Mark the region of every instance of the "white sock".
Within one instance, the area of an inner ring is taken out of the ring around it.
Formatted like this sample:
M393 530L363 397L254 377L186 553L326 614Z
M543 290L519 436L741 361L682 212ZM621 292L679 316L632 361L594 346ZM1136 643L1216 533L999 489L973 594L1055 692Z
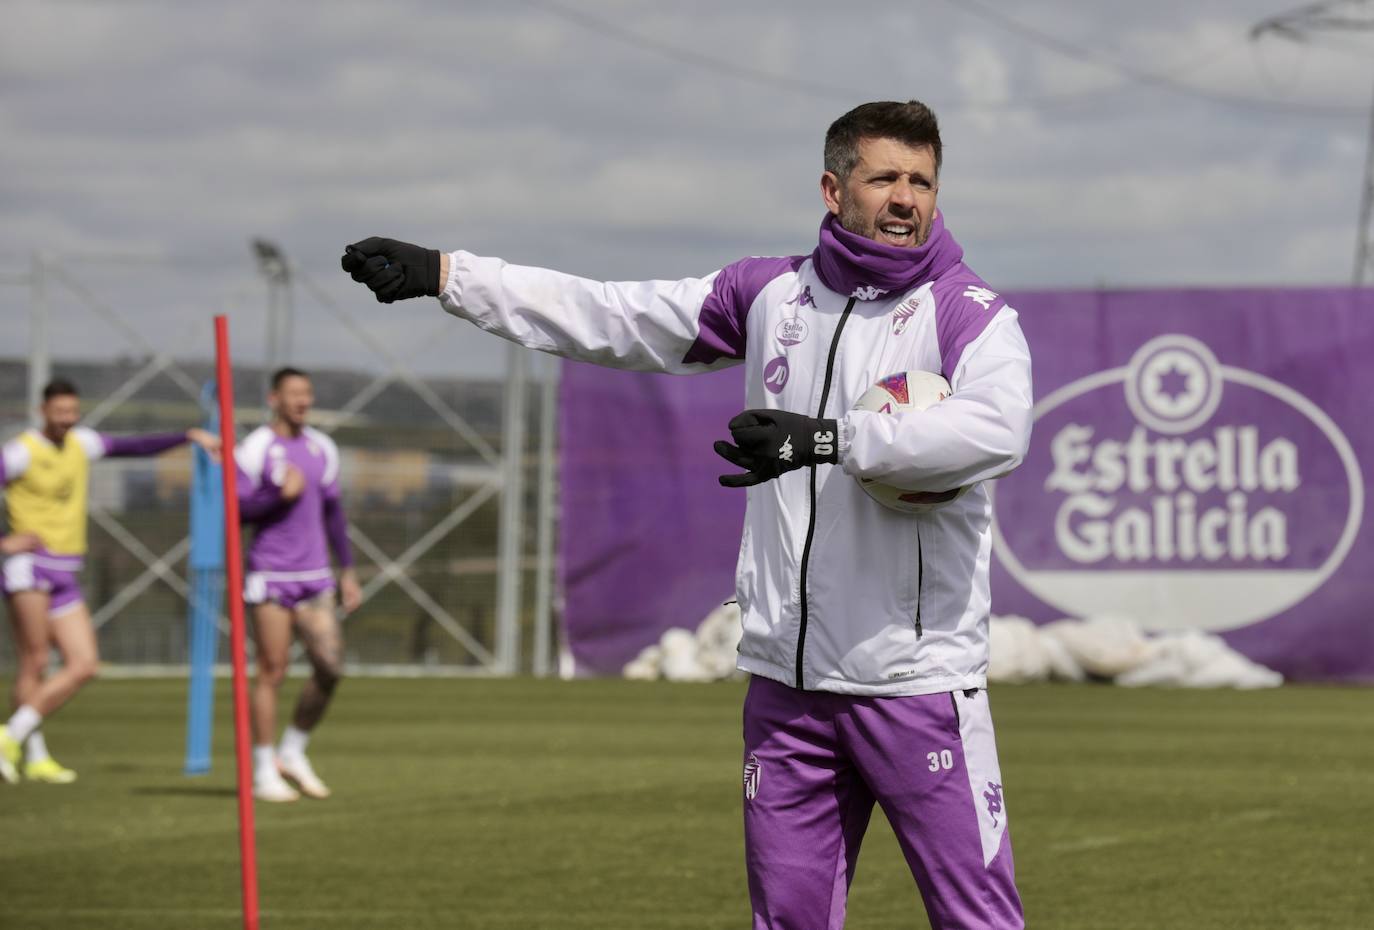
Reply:
M28 763L32 763L47 760L51 758L45 742L44 736L41 729L31 733L25 742L25 758Z
M253 749L253 757L255 777L262 778L277 777L275 749L270 745L255 745Z
M285 756L304 757L307 745L311 735L309 731L301 730L289 724L284 731L279 746L280 754Z
M32 706L25 704L18 708L8 721L7 728L10 736L15 740L22 743L41 725L43 718Z

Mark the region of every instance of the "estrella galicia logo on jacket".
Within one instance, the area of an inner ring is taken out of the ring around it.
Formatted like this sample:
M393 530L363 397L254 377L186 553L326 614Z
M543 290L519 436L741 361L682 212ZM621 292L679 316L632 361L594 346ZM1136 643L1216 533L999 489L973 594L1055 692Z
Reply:
M768 363L765 367L763 374L764 385L766 389L775 394L780 394L786 385L790 375L790 369L786 356L778 356Z
M892 332L894 336L901 336L905 331L910 321L917 311L919 300L913 297L902 301L894 310L892 316Z
M881 289L871 285L860 285L854 289L850 296L856 299L866 301L878 299L889 292L885 289Z
M745 763L743 773L744 796L748 800L752 800L758 795L761 777L761 765L755 755L751 753Z
M785 305L790 306L795 305L800 308L808 306L814 308L817 306L809 285L806 285L797 296L785 302Z
M997 815L1003 811L1002 785L988 780L987 789L982 795L986 803L988 812L992 819L993 826L997 827Z
M794 346L805 340L809 332L809 328L805 321L798 317L781 319L775 330L775 334L779 342L784 346Z
M1350 441L1325 410L1292 387L1257 372L1221 364L1207 344L1186 335L1168 334L1146 341L1122 367L1093 372L1038 400L1031 446L1021 467L999 481L994 492L994 551L998 561L1032 596L1073 616L1116 614L1134 618L1150 629L1231 630L1288 611L1323 585L1346 559L1361 526L1365 493L1361 469Z

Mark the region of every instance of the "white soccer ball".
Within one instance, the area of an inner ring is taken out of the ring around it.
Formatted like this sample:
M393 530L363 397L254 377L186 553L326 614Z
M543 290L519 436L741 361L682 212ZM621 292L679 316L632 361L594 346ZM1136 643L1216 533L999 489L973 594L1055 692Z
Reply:
M927 371L906 371L885 377L863 394L854 409L890 414L923 410L943 400L952 394L951 386L940 374ZM879 503L891 509L910 514L927 513L951 502L969 491L967 486L946 491L930 491L898 488L873 479L858 478L858 483L865 493Z

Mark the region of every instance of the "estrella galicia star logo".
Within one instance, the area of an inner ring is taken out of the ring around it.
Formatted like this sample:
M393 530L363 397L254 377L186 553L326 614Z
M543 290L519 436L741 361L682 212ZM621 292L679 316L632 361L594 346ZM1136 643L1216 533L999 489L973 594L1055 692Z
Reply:
M1220 402L1223 378L1221 367L1212 351L1200 340L1180 334L1169 334L1152 339L1138 350L1127 365L1125 384L1127 405L1138 421L1157 432L1177 435L1195 429L1210 418Z
M1158 382L1157 391L1162 395L1166 396L1172 401L1177 402L1179 397L1188 394L1190 378L1188 373L1182 370L1175 364L1167 370L1157 374Z

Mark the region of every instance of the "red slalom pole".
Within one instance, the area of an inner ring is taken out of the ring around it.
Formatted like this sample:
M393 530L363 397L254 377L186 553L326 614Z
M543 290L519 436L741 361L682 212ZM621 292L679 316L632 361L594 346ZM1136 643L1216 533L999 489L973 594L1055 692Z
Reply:
M221 452L225 513L225 539L226 593L231 624L235 742L238 779L238 800L244 930L259 930L259 913L254 818L251 790L252 772L246 668L245 624L239 510L234 452L234 406L227 317L217 314L214 318L216 350L216 375L222 448Z

